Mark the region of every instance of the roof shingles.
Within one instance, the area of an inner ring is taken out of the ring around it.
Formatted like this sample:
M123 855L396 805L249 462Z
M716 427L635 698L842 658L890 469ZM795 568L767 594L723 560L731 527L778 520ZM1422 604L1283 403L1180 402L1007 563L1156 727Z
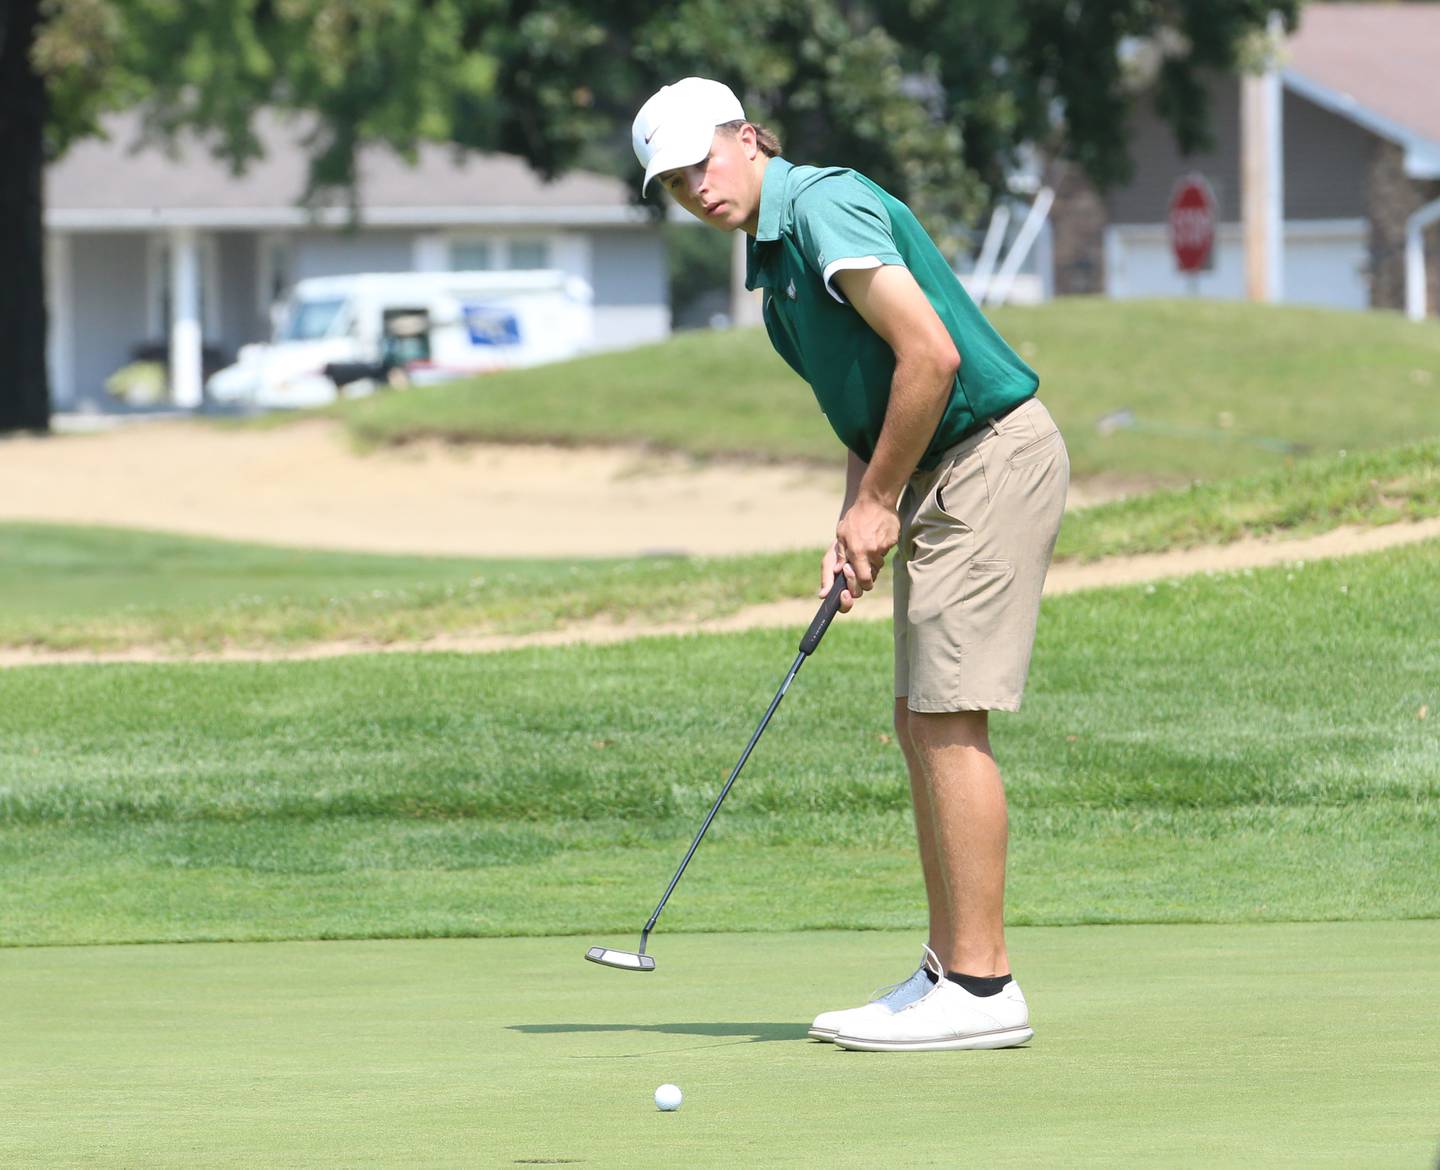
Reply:
M1423 138L1440 145L1440 3L1379 3L1349 4L1309 3L1303 8L1299 28L1286 44L1284 65L1308 80L1353 99L1357 104Z
M46 208L62 212L150 212L216 210L292 211L296 208L306 187L307 157L300 143L304 126L273 113L258 114L255 125L265 153L238 176L197 137L182 138L178 158L154 145L135 151L142 123L134 112L112 116L104 124L108 139L83 140L46 171ZM365 211L443 208L530 208L542 213L574 209L580 218L587 209L610 221L631 204L628 185L618 178L587 172L574 172L548 184L518 156L460 152L429 143L420 148L414 168L386 148L366 147L359 163L361 203Z

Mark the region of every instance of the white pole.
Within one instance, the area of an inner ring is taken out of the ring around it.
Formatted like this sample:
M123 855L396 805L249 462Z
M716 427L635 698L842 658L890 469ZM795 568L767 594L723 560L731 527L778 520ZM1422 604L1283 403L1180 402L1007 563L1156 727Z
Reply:
M203 335L200 317L199 247L197 233L193 228L177 228L172 231L170 240L171 262L171 303L170 342L171 393L174 405L188 409L198 408L202 400L202 357Z
M1011 214L1008 205L1000 204L995 209L971 278L970 296L978 304L983 304L989 290L1000 248Z
M1042 187L1031 206L1015 242L1008 253L992 286L987 301L1003 305L1010 294L1016 276L1043 224L1054 200L1053 188Z
M1283 26L1279 14L1271 12L1268 24L1269 50L1268 67L1263 79L1265 111L1264 127L1268 178L1266 193L1268 298L1271 302L1282 302L1284 297L1284 221L1283 92L1278 65L1283 35Z
M1440 220L1440 198L1422 206L1406 220L1405 264L1406 282L1405 300L1407 317L1412 321L1422 321L1426 315L1427 303L1426 275L1423 245L1423 232L1430 224Z
M1252 301L1272 302L1281 298L1283 242L1283 148L1281 120L1282 90L1277 64L1281 26L1278 14L1272 14L1267 31L1268 40L1266 65L1263 74L1245 76L1241 82L1242 216L1243 222L1247 296Z

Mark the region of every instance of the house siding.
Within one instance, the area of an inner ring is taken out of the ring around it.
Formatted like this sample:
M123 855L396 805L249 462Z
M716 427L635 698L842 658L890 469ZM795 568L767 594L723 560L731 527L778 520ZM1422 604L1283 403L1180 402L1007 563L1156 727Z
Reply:
M205 339L220 347L230 356L242 345L267 338L270 331L269 322L260 316L256 287L258 258L256 232L223 232L216 235L218 267L220 328L218 337Z
M1284 178L1285 215L1287 219L1347 219L1365 216L1367 175L1378 140L1355 125L1290 92L1285 93L1282 114L1285 143Z
M1181 155L1170 128L1148 101L1142 101L1131 123L1130 154L1136 166L1131 180L1105 195L1109 221L1118 224L1165 223L1174 186L1181 175L1195 170L1205 175L1215 194L1220 222L1241 222L1240 157L1240 80L1221 77L1208 82L1213 148L1190 156ZM1290 92L1283 94L1282 119L1285 144L1284 195L1285 219L1346 219L1364 216L1366 209L1366 180L1376 139L1355 125Z
M292 279L383 272L408 272L414 270L414 231L365 229L359 234L329 232L301 232L292 236Z
M137 295L137 288L144 288L147 257L147 238L141 234L94 234L75 237L72 247L73 337L73 401L55 404L62 408L100 405L105 398L104 383L110 375L130 362L132 346L147 340L145 297Z
M1135 167L1130 180L1109 190L1104 197L1110 224L1147 224L1167 221L1169 203L1178 177L1198 170L1209 182L1216 197L1218 220L1238 222L1240 217L1239 86L1234 78L1212 78L1206 85L1209 101L1213 148L1187 156L1180 153L1172 129L1155 110L1149 98L1141 98L1130 121L1129 153Z
M596 349L613 349L665 339L670 330L668 275L663 237L656 229L597 231L591 237L591 261Z

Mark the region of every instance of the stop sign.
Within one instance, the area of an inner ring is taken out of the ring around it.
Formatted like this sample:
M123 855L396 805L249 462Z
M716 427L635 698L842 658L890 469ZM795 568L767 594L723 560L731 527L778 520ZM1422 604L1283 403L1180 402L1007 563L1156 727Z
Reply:
M1188 174L1177 182L1169 204L1168 221L1170 241L1180 272L1196 272L1209 268L1214 239L1216 212L1214 195L1207 181L1200 174Z

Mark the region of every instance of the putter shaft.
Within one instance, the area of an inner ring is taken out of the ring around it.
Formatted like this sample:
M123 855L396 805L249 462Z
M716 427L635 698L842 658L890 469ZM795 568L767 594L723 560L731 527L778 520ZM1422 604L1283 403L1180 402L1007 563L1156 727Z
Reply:
M801 640L798 653L779 688L706 817L655 909L643 929L638 954L644 956L649 935L714 818L804 661L816 648L839 609L840 598L846 586L844 572L837 574L831 589Z

